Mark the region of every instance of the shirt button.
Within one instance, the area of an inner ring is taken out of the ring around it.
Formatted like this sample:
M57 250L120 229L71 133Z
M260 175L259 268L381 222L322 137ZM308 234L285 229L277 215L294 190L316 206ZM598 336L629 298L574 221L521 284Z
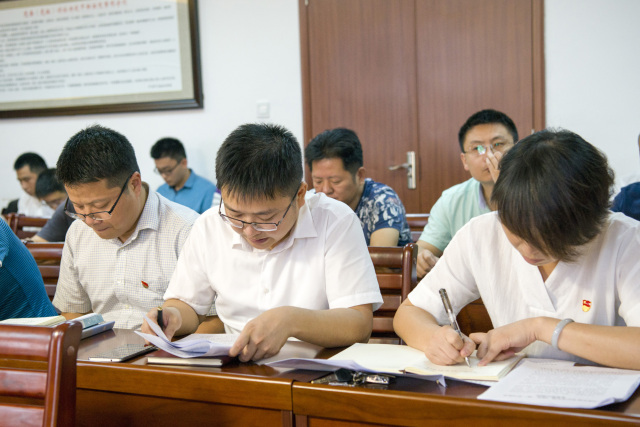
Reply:
M269 289L265 288L264 288L263 292L266 294L270 293L269 292Z

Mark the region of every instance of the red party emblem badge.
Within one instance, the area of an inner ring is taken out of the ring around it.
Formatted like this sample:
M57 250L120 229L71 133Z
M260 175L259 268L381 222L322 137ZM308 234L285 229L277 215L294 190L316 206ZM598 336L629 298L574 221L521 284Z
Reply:
M149 287L148 283L144 282L146 281L141 281L141 283L144 288L148 288Z
M590 310L591 306L591 301L587 300L583 300L582 303L582 309L584 312L588 312Z

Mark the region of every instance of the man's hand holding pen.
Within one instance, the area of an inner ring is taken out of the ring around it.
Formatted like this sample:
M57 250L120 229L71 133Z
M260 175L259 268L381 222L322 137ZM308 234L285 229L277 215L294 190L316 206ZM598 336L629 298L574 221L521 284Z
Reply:
M175 333L180 327L182 323L180 313L175 307L165 307L150 309L146 316L157 323L163 330L168 339L171 340ZM147 324L146 320L144 320L141 328L141 332L156 335Z

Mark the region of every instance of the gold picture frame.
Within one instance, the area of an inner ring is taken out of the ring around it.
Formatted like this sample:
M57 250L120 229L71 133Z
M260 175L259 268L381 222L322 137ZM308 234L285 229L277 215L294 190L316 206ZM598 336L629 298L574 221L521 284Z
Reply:
M197 0L13 0L0 3L0 118L30 117L194 108L203 108L197 13Z

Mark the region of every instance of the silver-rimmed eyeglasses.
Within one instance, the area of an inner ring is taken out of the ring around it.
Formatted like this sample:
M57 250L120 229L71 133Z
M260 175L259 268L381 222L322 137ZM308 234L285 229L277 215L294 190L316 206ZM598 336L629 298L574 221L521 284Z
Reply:
M480 156L486 154L489 146L493 150L491 151L504 153L507 149L514 145L511 142L499 141L486 145L476 145L463 153L468 154L475 156Z
M263 232L266 231L276 231L279 225L282 223L291 207L298 193L296 192L292 198L288 206L281 219L276 223L268 223L248 222L238 219L222 214L221 210L222 202L222 198L219 206L219 214L222 219L231 226L235 228L242 229L247 225L252 226L254 230Z
M121 191L111 209L107 211L93 212L88 214L74 213L70 212L67 210L69 199L65 201L64 213L72 218L81 220L86 221L86 218L90 218L94 221L103 221L109 219L117 204L125 190L128 182L135 172L128 177L122 187Z

